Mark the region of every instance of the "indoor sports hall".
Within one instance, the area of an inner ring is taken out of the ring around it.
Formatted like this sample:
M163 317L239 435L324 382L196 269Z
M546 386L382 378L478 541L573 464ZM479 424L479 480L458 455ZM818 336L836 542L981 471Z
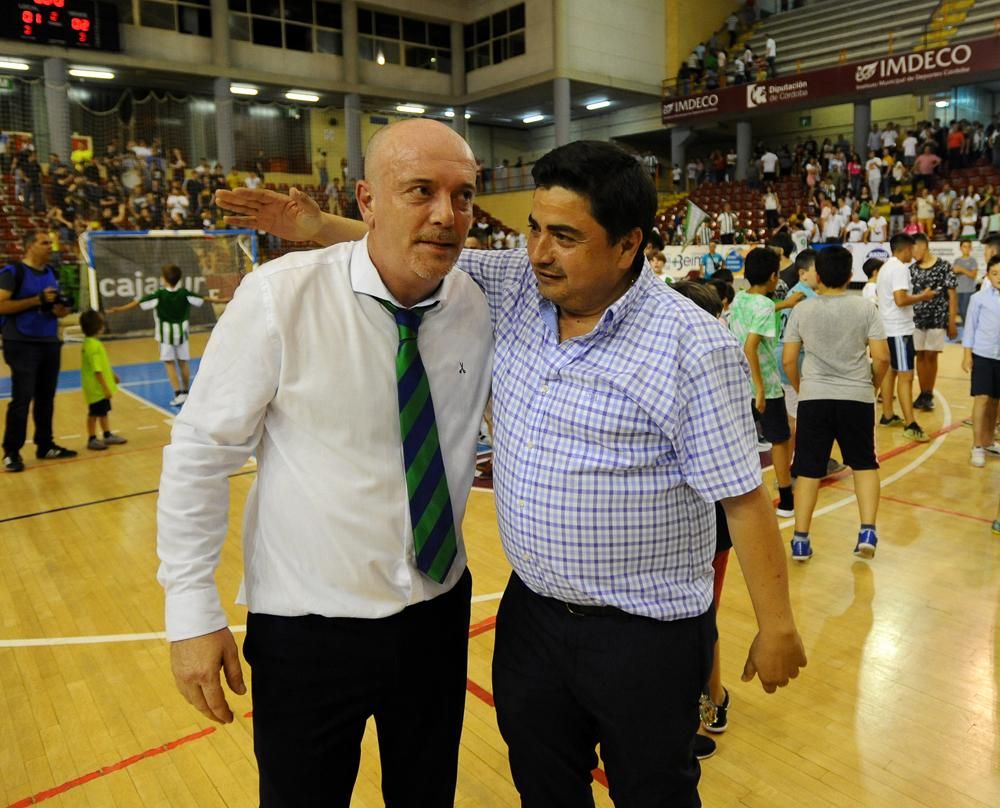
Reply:
M1000 0L634 0L610 5L592 0L15 0L0 9L0 301L21 298L18 267L34 255L36 233L53 242L48 264L63 296L45 310L63 310L51 442L75 455L37 459L30 418L19 470L0 471L0 807L239 808L261 804L251 696L224 689L235 720L213 723L182 698L172 673L157 552L157 505L165 448L212 336L239 284L271 260L317 246L226 218L217 191L300 189L325 212L360 219L357 189L371 137L392 122L432 117L465 137L477 161L469 250L529 249L535 163L551 150L577 140L613 141L645 167L657 190L656 228L644 272L703 284L716 254L736 293L747 289L743 263L754 247L778 250L785 270L800 252L843 242L854 258L850 295L862 295L866 260L888 260L890 234L922 233L932 260L973 265L970 287L957 285L931 389L914 414L928 441L910 440L898 425L873 425L880 476L877 554L854 555L859 512L851 470L836 461L822 480L811 529L812 557L799 563L788 552L795 519L778 516L794 619L809 663L774 694L740 678L759 623L735 553L716 615L729 726L699 733L716 744L700 763L699 800L711 808L985 808L1000 805L1000 426L977 461L969 374L963 367L968 308L991 295L988 245L1000 230ZM473 583L465 702L454 806L504 808L522 804L495 706L493 660L498 609L513 570L501 544L490 432L485 419L462 529ZM229 476L228 528L215 579L250 688L252 669L242 656L249 614L236 600L244 576L243 513L258 471L254 457ZM164 370L161 312L134 302L162 291L164 265L181 267L180 289L208 300L191 311L189 385ZM90 448L81 312L100 311L106 328L100 339L117 379L108 432L125 440ZM367 721L351 807L386 805L375 722ZM633 808L614 793L600 755L590 785L595 806ZM6 362L0 364L0 411L12 406L11 332L4 330ZM763 483L779 504L772 452L760 445Z

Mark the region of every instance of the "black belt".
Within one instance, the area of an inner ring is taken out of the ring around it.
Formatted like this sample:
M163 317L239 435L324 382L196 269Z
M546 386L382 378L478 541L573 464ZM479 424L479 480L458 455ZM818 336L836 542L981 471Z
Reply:
M597 616L620 616L633 617L635 616L613 606L602 606L578 604L560 601L556 600L555 602L561 605L571 614L578 617Z

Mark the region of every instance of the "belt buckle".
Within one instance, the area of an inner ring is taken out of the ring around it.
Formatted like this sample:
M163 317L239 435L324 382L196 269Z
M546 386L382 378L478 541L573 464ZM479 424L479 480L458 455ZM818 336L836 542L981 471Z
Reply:
M567 602L562 602L568 612L573 616L582 617L586 616L586 613L581 611L574 611L574 604Z

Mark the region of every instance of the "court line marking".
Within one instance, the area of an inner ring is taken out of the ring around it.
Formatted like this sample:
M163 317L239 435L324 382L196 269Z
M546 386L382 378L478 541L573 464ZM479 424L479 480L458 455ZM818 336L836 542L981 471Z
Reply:
M170 423L172 424L175 413L152 402L148 399L142 397L132 392L124 387L120 386L119 390L126 395L142 405L144 405L149 408L154 409L166 415L170 418Z
M63 646L162 640L166 640L166 632L146 632L144 633L135 633L100 635L88 635L48 638L0 639L0 648ZM474 636L494 628L495 616L474 625L470 628L470 636ZM473 596L472 603L496 601L502 597L502 591ZM233 633L244 633L247 626L243 625L228 626Z
M41 802L60 795L76 787L81 786L89 782L124 769L143 760L171 751L187 743L203 738L216 732L216 727L210 726L198 732L166 743L160 746L151 748L122 760L117 763L102 767L98 769L65 782L59 785L14 802L7 808L28 808Z

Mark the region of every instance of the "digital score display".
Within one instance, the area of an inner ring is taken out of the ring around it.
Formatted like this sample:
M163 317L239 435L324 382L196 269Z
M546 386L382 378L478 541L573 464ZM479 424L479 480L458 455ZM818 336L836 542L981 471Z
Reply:
M92 0L0 0L0 5L4 6L0 36L41 44L57 45L74 49L118 50L117 12L113 5Z

